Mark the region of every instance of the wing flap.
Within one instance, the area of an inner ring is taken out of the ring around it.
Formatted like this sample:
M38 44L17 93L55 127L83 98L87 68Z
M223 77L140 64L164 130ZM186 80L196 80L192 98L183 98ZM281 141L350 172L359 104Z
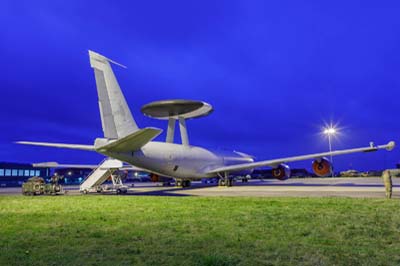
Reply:
M152 128L144 128L124 137L113 141L107 144L100 147L96 147L96 150L100 152L127 152L139 150L143 146L152 140L160 134L161 134L162 130L157 128Z
M305 155L290 157L261 161L257 162L240 164L228 166L219 167L211 170L205 174L215 174L225 172L234 172L248 169L252 169L265 166L274 167L282 163L312 159L316 159L329 156L333 156L353 153L362 152L370 152L377 151L381 149L385 149L389 151L395 148L395 143L396 142L392 141L388 143L389 144L374 146L372 142L369 147L366 147L350 149L340 150L329 152L318 153Z

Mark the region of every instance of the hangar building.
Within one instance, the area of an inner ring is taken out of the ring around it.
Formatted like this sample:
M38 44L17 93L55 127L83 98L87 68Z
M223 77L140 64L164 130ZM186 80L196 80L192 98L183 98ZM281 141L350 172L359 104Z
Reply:
M24 163L20 163L0 162L0 186L4 187L5 186L19 186L25 181L29 178L35 176L39 176L43 177L47 179L50 177L50 168L40 168L34 167L30 164Z

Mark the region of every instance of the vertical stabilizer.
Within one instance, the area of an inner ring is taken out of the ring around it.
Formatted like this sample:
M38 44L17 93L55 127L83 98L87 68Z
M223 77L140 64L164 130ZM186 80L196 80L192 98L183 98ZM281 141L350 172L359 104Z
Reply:
M123 66L99 54L89 50L90 63L92 68L94 69L96 83L98 94L99 106L103 130L105 138L121 138L130 134L138 130L137 124L134 120L124 97L110 65L110 62L118 65Z

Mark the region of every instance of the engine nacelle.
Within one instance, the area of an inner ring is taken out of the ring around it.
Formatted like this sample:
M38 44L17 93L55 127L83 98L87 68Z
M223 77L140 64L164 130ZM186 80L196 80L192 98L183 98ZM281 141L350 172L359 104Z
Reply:
M272 169L272 176L277 179L280 180L286 180L290 178L291 173L290 168L288 165L284 164L281 164L277 167Z
M316 175L321 177L329 174L332 173L332 165L330 161L326 158L325 157L318 160L314 160L312 164L312 167L313 171Z

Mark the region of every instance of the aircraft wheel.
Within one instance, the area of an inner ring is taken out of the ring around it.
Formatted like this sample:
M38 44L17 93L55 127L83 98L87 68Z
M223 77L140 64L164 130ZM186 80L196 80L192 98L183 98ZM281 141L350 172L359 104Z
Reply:
M121 194L122 190L121 192L121 189L117 189L116 191L116 195L117 193L118 195Z
M225 180L221 178L220 180L219 178L218 185L221 186L225 186Z
M177 187L183 187L183 181L181 180L176 180L175 182Z

